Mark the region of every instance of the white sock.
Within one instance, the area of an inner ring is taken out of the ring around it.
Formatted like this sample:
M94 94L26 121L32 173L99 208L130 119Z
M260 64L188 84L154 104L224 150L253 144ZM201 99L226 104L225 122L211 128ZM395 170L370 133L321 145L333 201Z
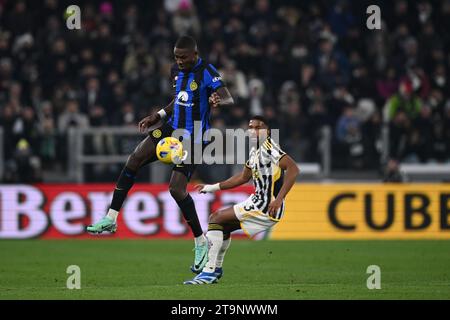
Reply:
M194 238L195 243L196 247L198 245L202 245L206 243L207 241L207 240L203 233L202 235L199 236Z
M209 248L208 257L208 261L203 270L203 272L208 272L210 273L215 271L217 257L222 246L223 240L223 231L219 230L211 230L207 232L207 238L209 242L210 247Z
M223 242L218 254L216 262L216 266L217 268L221 268L222 267L224 258L227 251L230 245L231 241L231 237L226 240L223 240Z
M110 208L107 214L107 215L109 218L113 219L114 222L116 222L118 214L119 214L119 212L115 210L111 209Z

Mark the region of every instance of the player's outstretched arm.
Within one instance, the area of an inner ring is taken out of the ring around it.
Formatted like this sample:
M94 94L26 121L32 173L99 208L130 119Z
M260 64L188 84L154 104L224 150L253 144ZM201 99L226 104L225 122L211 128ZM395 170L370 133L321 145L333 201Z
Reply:
M278 164L281 169L285 170L285 175L283 184L275 200L272 201L269 205L268 214L274 217L276 213L281 206L284 199L294 184L296 180L297 175L299 174L299 170L296 163L294 161L289 155L284 155L280 160Z
M216 192L214 191L230 189L246 183L251 179L252 174L249 168L245 166L242 172L233 176L226 180L212 185L204 184L200 184L195 186L196 190L201 193Z
M140 133L141 132L143 132L148 128L155 124L159 121L171 115L173 110L174 102L174 98L166 107L146 117L140 121L138 125Z
M231 95L229 91L226 87L221 87L216 90L218 91L213 92L209 98L209 102L212 106L213 107L217 107L230 106L234 104L234 100Z

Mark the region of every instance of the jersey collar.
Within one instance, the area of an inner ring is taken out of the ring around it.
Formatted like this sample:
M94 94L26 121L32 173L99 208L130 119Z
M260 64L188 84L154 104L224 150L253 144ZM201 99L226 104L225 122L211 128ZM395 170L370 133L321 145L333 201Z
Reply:
M187 71L180 71L186 74L194 72L199 68L202 62L202 59L199 57L197 61L197 62L193 68Z

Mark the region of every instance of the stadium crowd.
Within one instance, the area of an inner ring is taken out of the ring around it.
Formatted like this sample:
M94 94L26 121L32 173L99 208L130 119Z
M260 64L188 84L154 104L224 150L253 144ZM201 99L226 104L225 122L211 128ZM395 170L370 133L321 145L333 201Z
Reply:
M218 68L237 103L228 110L212 110L213 126L220 128L245 126L249 115L262 114L272 121L272 127L281 129L281 144L299 162L319 161L319 144L322 126L332 126L332 168L353 169L378 169L385 164L381 161L383 124L389 128L389 161L428 162L448 162L450 158L450 91L449 78L450 56L450 0L392 1L378 1L381 8L382 30L369 30L366 26L366 1L336 0L294 1L246 0L76 1L81 9L81 30L67 30L64 14L68 1L46 0L41 2L0 0L0 123L3 130L5 165L4 181L40 181L43 169L64 169L68 160L67 133L69 127L135 126L140 119L170 101L171 85L169 77L173 56L173 43L179 35L190 34L197 39L201 56ZM118 152L110 140L96 138L91 147L95 153L107 154Z

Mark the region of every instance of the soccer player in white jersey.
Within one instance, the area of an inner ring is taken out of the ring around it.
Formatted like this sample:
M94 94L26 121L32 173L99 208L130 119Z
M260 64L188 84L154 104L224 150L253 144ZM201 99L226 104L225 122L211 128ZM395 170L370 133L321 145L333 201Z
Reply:
M284 152L270 137L270 129L264 117L254 115L249 122L249 132L251 147L249 157L242 172L224 181L211 185L197 185L196 189L201 193L214 192L220 190L230 189L246 183L252 178L255 191L248 199L231 207L216 212L210 215L207 236L209 243L208 261L201 273L191 280L183 282L185 284L209 284L217 282L223 275L222 266L225 254L230 244L231 239L230 233L241 228L250 238L272 227L281 220L285 209L285 198L293 185L299 172L298 167L291 157Z

